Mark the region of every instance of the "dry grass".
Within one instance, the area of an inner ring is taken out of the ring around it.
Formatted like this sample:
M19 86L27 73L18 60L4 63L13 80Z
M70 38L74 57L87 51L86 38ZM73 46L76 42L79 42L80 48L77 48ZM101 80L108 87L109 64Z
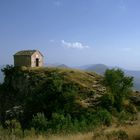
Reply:
M87 134L82 134L68 135L63 136L55 135L47 137L40 136L36 137L27 137L24 139L22 140L94 140L92 139L93 135L92 133L85 133Z
M108 139L107 134L110 134L115 131L121 130L125 131L128 135L128 139L126 140L140 140L140 122L136 123L138 124L130 125L116 127L115 125L107 128L98 129L96 132L91 132L83 134L81 133L76 134L62 135L54 135L46 136L38 135L40 136L31 135L33 136L28 136L22 139L18 138L17 138L13 136L12 137L6 136L2 138L0 136L0 140L122 140L115 137L116 136L109 138ZM122 139L125 140L127 139Z
M123 130L124 130L128 133L129 137L129 140L140 140L140 123L135 125L134 125L130 127L128 127L128 126L123 128Z
M92 138L93 134L91 133L87 133L85 134L79 134L64 136L58 136L60 137L56 136L53 136L48 139L49 140L92 140Z
M135 126L123 128L120 129L124 131L128 134L128 136L129 140L140 140L140 126L136 126L135 124Z
M23 140L120 140L122 139L117 139L114 137L112 137L109 139L107 136L108 133L111 133L115 131L121 130L125 131L128 135L128 140L140 140L140 122L138 123L133 125L129 125L116 127L115 125L107 128L101 129L100 129L96 132L91 132L83 134L81 133L77 134L65 135L52 135L47 137L43 136L42 136L34 137L36 136L28 137L24 138Z
M103 126L100 128L96 129L96 131L87 133L80 133L76 134L60 135L61 134L45 136L42 135L36 136L34 131L26 134L29 135L24 138L18 138L14 136L10 136L6 135L6 132L4 135L0 136L0 140L140 140L140 113L138 119L134 124L126 124L118 126L115 124L109 127L105 127ZM111 137L106 137L110 135L107 134L113 134L113 132L118 132L120 130L125 131L128 135L128 139L117 139L115 135L111 135Z
M32 72L34 73L41 74L41 73L45 75L43 76L47 76L47 74L53 73L57 72L55 73L60 74L64 76L66 80L71 81L75 83L77 83L82 86L85 87L87 87L91 89L93 84L94 84L93 81L98 80L96 81L101 81L102 77L101 79L101 76L93 72L88 72L76 69L66 68L49 67L40 67L38 68L31 68L21 69L24 71Z

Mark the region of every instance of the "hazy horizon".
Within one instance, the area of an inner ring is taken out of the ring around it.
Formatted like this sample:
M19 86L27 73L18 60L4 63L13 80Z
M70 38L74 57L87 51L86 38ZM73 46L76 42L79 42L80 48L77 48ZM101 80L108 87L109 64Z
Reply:
M90 64L104 64L108 66L116 66L127 69L134 70L140 70L140 27L139 29L140 21L140 7L139 9L140 1L138 0L26 0L22 1L18 0L0 0L0 65L7 64L13 64L13 56L17 51L29 49L36 49L41 51L45 57L45 63L58 63L65 64L71 66L78 66Z

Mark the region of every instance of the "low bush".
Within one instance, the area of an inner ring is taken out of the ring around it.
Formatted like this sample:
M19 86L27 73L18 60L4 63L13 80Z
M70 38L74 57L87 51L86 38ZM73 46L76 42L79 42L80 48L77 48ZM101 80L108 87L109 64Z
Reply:
M102 107L108 110L112 110L111 109L114 103L114 96L112 95L113 94L108 93L104 94L101 98L101 104L100 102L101 107Z
M111 140L113 139L116 140L114 139L119 140L128 140L128 135L125 131L121 130L117 130L119 131L114 131L110 132L107 134L106 135L107 138Z
M31 125L34 129L35 127L35 129L37 132L41 132L42 130L42 132L46 130L47 130L48 126L48 121L44 114L42 113L37 113L37 114L35 117L34 115L31 123Z
M12 135L11 134L16 136L21 137L23 136L23 132L21 127L20 122L16 121L18 120L13 119L12 120L8 120L5 122L6 126L7 129L5 130L9 133L8 134Z
M101 124L109 126L111 124L112 120L112 116L107 110L103 109L99 109L99 111L97 111L97 117L99 120L99 121Z

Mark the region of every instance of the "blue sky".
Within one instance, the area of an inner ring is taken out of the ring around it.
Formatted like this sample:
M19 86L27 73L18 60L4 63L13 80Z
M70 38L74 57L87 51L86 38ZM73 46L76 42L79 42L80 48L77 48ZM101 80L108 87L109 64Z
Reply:
M13 59L12 55L16 52L20 50L31 49L38 49L44 54L46 63L62 63L66 64L70 66L76 66L88 64L93 64L102 63L111 66L119 66L124 68L131 69L140 70L140 0L0 0L0 64L13 64Z

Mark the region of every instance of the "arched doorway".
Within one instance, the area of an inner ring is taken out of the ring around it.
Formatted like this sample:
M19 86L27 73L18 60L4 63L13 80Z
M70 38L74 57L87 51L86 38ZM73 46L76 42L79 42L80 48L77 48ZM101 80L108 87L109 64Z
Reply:
M40 66L39 65L39 58L36 58L36 67Z

